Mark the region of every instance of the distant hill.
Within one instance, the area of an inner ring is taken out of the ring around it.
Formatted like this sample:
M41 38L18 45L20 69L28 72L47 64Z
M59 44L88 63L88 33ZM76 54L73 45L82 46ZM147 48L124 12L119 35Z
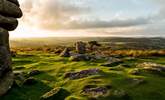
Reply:
M52 46L73 46L74 42L79 41L89 41L94 40L102 43L106 45L113 46L118 45L122 45L126 48L145 49L165 49L165 38L126 38L110 37L52 37L50 38L37 38L27 39L29 38L23 39L18 39L10 40L11 46L12 47L35 47Z

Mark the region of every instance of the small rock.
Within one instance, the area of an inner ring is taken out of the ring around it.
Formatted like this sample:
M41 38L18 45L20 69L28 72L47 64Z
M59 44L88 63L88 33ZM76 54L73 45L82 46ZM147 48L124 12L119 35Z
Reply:
M37 81L35 78L31 77L27 79L23 82L23 85L33 85L38 82Z
M142 78L130 78L126 80L131 84L135 85L139 85L145 83L146 81Z
M136 66L140 68L141 68L146 71L155 72L160 73L161 72L165 72L165 66L158 64L150 62L143 62L145 63L141 63Z
M120 98L122 100L128 100L129 98L128 94L123 90L121 89L117 90L116 89L113 93L113 96L116 98Z
M70 52L69 48L65 48L64 51L59 55L62 57L70 57Z
M70 95L70 91L69 93L66 89L59 87L57 88L55 88L50 91L46 93L42 96L41 95L41 100L65 100L66 97Z
M41 71L37 70L33 70L29 72L28 75L31 76L32 76L36 75L41 74Z
M94 50L95 45L97 47L102 45L100 44L96 41L90 41L88 42L90 49L90 50Z
M88 55L82 54L74 54L76 55L72 55L70 58L70 61L88 61L92 58Z
M76 79L87 77L91 75L95 75L99 73L101 70L99 69L91 69L87 70L83 70L79 72L75 72L67 73L65 74L65 78Z
M104 66L111 67L121 64L123 61L121 60L116 58L110 57L108 61L100 66Z
M63 51L60 49L58 49L54 51L55 54L59 54Z
M89 97L97 98L97 97L106 95L108 93L108 89L105 87L94 87L86 86L82 91L83 94L86 95L91 96Z
M133 75L139 75L140 73L140 69L136 69L138 68L131 70L129 73Z

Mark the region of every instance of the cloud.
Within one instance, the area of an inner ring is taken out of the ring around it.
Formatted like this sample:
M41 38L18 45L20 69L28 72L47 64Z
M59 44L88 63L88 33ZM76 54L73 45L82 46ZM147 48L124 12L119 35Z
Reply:
M160 9L161 9L157 15L150 15L146 17L140 16L142 17L131 18L127 18L119 19L123 16L118 16L120 18L111 19L104 19L98 18L95 16L96 18L94 18L90 16L84 17L86 18L82 18L80 17L85 16L91 13L92 12L90 7L84 3L88 0L21 0L20 2L24 13L24 17L23 17L21 22L30 26L36 27L49 30L66 29L79 29L98 28L113 28L117 27L117 28L137 26L143 25L152 24L161 19L165 18L165 14L163 12L165 11L164 7L165 1L163 0L151 0L155 3L157 3L157 5L161 5Z
M52 27L57 28L63 26L63 23L64 25L66 21L70 20L72 16L75 16L83 14L90 10L89 9L89 8L85 6L79 6L74 2L70 2L73 0L67 1L69 0L35 0L37 1L31 0L22 0L21 2L21 6L24 13L24 15L22 19L23 22L27 24L36 26L43 27L45 26L45 28L50 27Z
M79 21L73 21L69 23L70 24L66 26L69 26L65 28L77 29L79 29L83 28L81 29L96 28L108 28L123 27L131 27L133 26L144 25L152 22L150 20L149 18L136 18L132 19L128 18L129 19L115 19L108 21L106 21L98 19L93 20Z

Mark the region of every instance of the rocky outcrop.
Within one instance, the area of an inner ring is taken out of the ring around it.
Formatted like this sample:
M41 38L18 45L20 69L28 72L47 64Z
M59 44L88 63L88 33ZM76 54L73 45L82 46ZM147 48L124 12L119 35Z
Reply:
M70 57L70 52L69 48L65 48L64 51L61 52L60 56L63 57Z
M75 45L77 53L81 54L85 54L86 52L86 43L85 43L81 41L80 42L76 42Z
M19 9L19 4L17 0L0 0L0 96L4 94L10 89L12 85L14 80L14 76L12 72L11 63L11 57L9 45L9 32L7 32L13 30L17 27L18 23L17 19L15 18L20 18L22 16L22 12L20 8Z

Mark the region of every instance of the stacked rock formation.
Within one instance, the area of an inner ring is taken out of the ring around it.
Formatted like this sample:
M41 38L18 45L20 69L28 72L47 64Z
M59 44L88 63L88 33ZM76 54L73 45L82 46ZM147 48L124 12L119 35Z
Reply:
M4 94L9 90L13 83L13 75L11 65L11 58L9 44L9 35L8 31L12 31L17 27L18 23L17 18L20 18L22 16L22 12L20 8L19 9L19 4L17 0L0 0L0 96Z
M75 43L77 53L81 54L85 54L86 52L86 43L85 43L81 41Z

